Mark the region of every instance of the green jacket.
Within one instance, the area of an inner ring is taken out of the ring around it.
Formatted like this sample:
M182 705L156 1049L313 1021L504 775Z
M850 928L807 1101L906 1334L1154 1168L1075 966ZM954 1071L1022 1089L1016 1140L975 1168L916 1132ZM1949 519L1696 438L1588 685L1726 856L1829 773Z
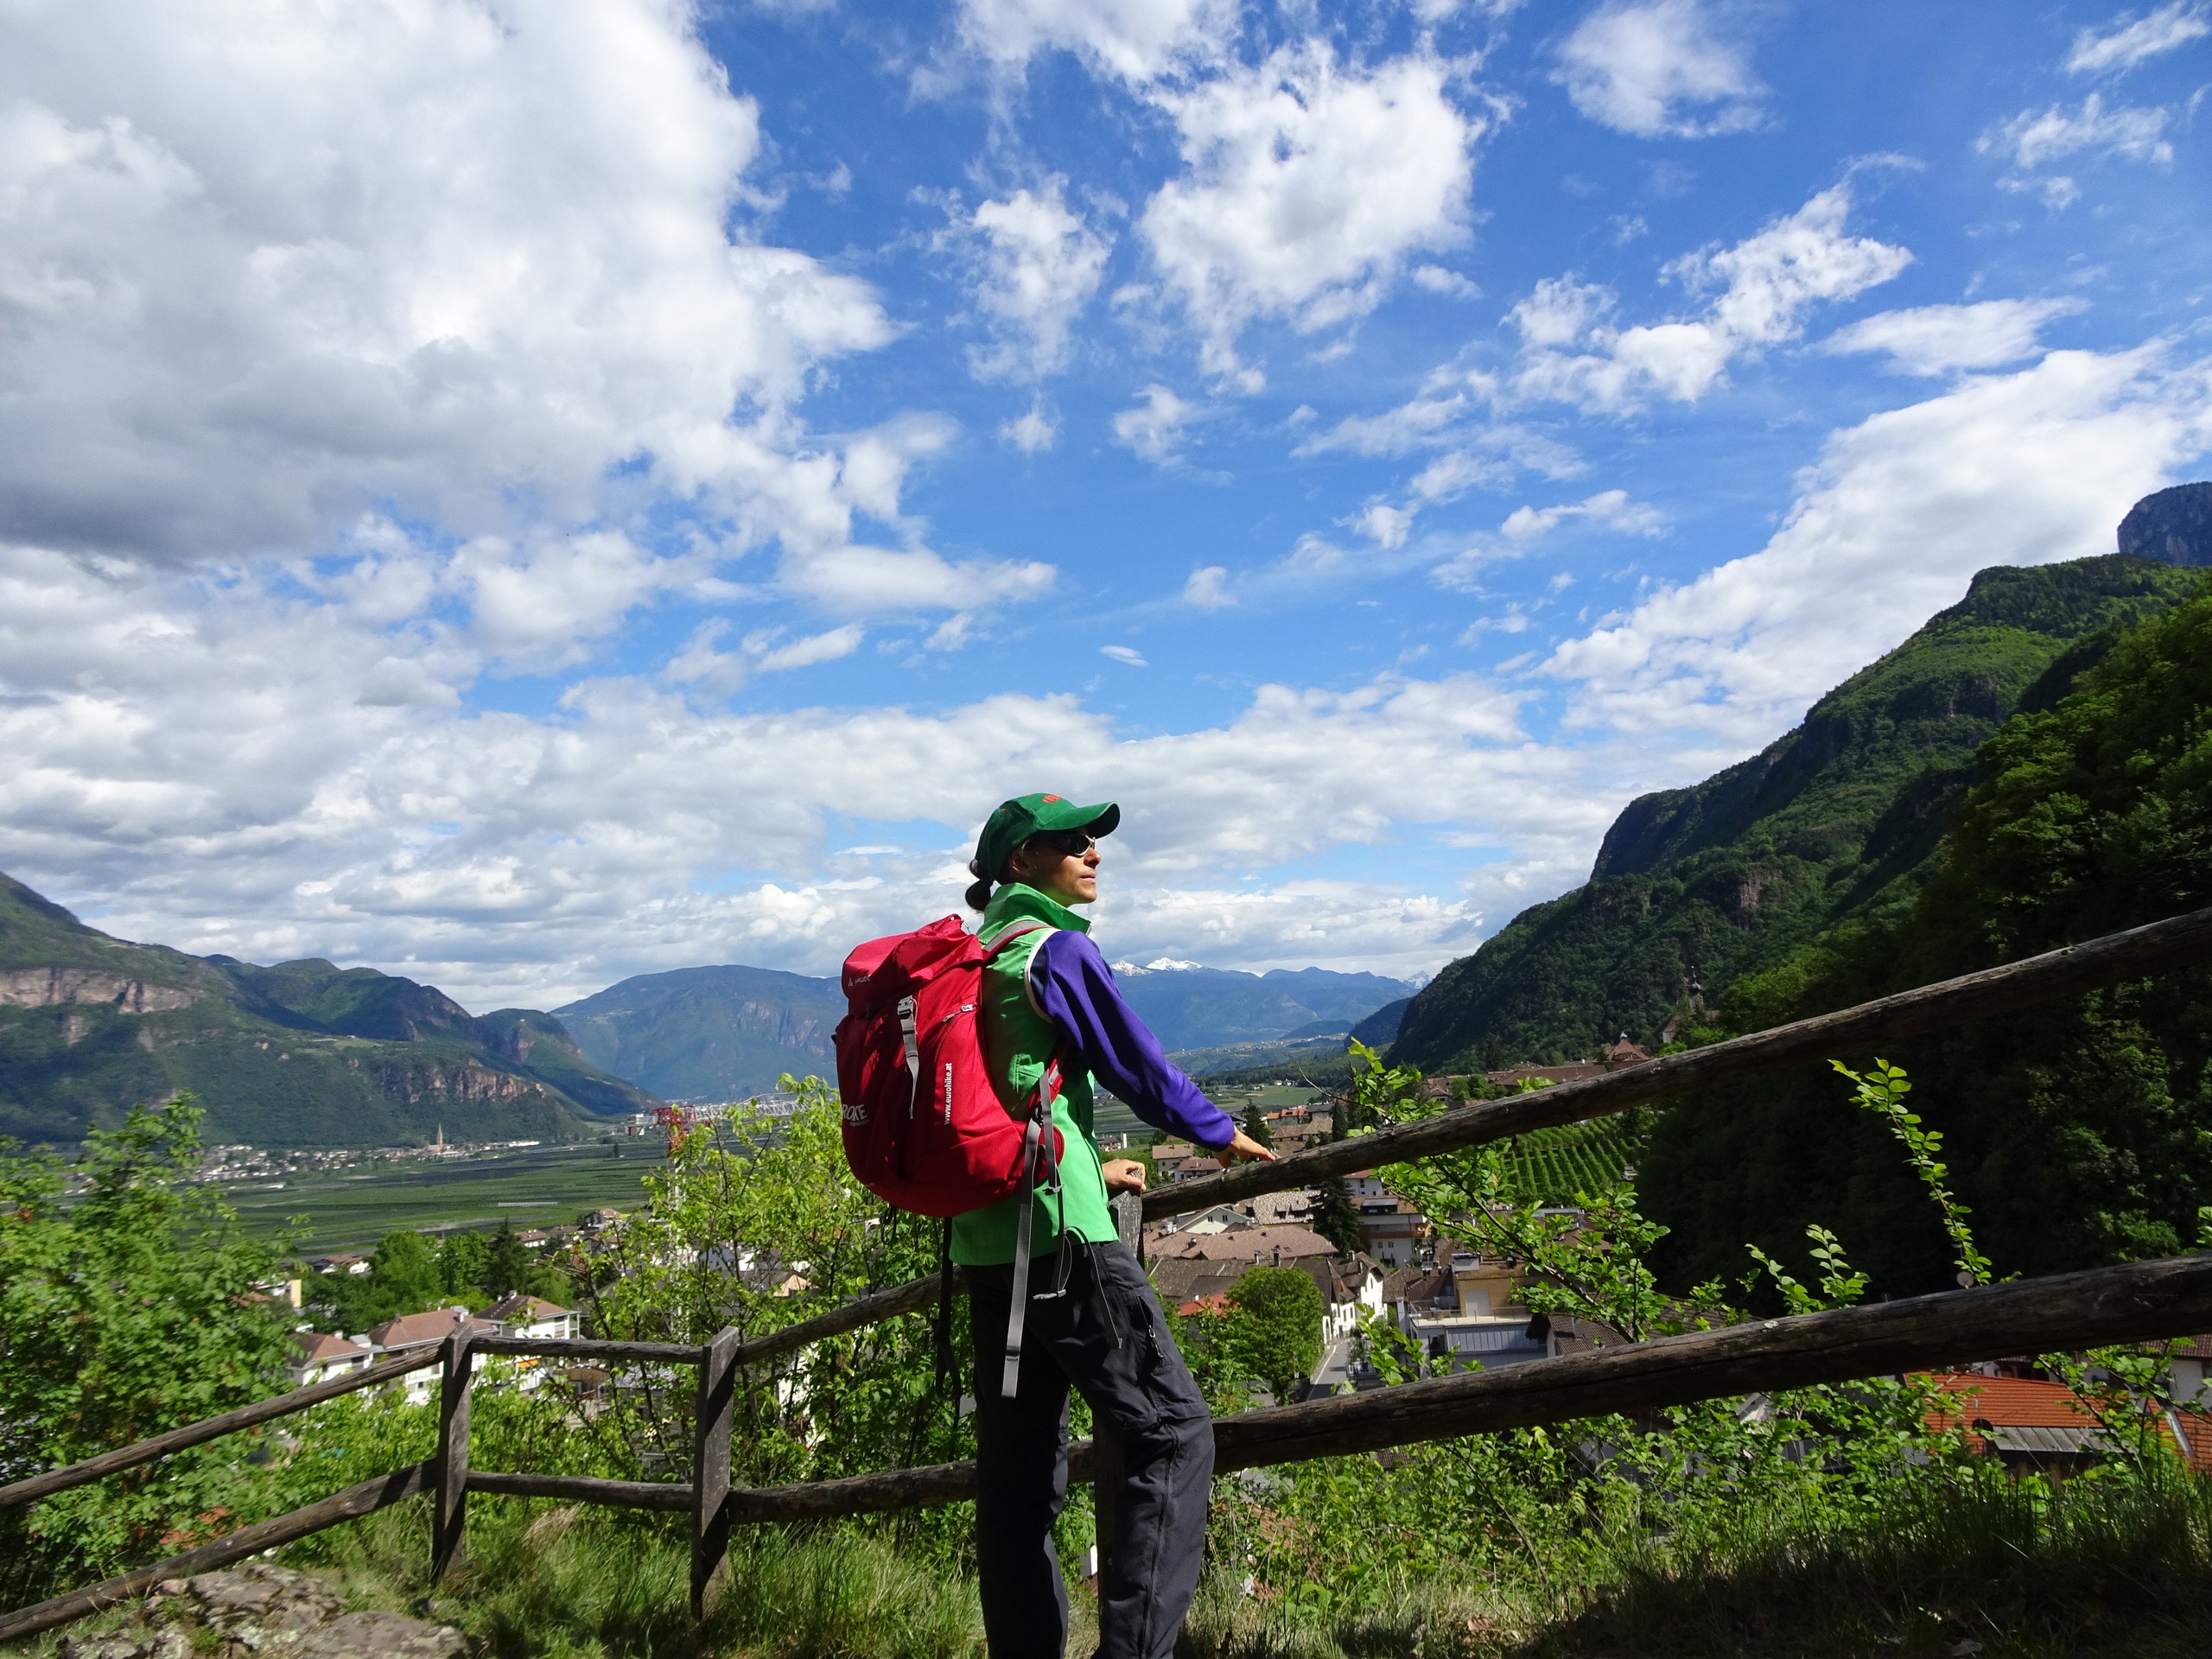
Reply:
M1107 1243L1117 1238L1092 1129L1093 1088L1090 1073L1071 1055L1063 1061L1062 1090L1053 1103L1053 1118L1065 1140L1059 1167L1060 1195L1035 1197L1031 1250L1039 1256L1056 1252L1064 1231L1082 1241ZM1030 1000L1025 977L1030 957L1049 934L1041 928L1016 939L986 966L979 1021L985 1053L1002 1103L1016 1115L1023 1113L1061 1037ZM1014 1260L1019 1197L954 1217L951 1248L954 1261L964 1265L1003 1265ZM1053 928L1089 931L1090 922L1046 894L1023 884L1008 882L993 895L978 931L987 946L1012 924L1040 919Z

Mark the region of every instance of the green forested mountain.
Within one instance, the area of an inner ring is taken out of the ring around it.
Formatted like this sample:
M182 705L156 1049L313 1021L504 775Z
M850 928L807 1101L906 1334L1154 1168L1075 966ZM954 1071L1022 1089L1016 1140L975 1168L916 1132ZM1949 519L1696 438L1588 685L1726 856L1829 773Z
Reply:
M1727 1023L1743 1029L1823 1010L2212 904L2212 584L2183 606L2118 639L2063 696L2013 717L1980 752L1980 778L1963 800L1931 879L1911 905L1850 920L1733 990ZM2212 969L2201 968L1895 1046L1885 1056L1912 1073L1915 1109L1947 1136L1946 1158L1986 1249L2003 1272L2037 1273L2188 1249L2212 1192ZM1805 1224L1829 1224L1884 1288L1914 1291L1948 1281L1945 1245L1888 1137L1850 1106L1840 1078L1812 1070L1686 1102L1660 1117L1642 1167L1649 1207L1675 1230L1664 1244L1668 1270L1678 1282L1741 1268L1745 1240L1802 1262Z
M1653 1046L1694 1029L1746 976L1792 972L1796 951L1847 920L1864 922L1910 906L1930 873L1943 826L1978 775L1974 754L2018 707L2048 707L2129 625L2166 612L2191 590L2193 573L2140 556L2109 556L2028 569L1998 567L1980 573L1963 600L1814 705L1802 724L1755 756L1695 786L1639 798L1614 823L1585 887L1522 912L1473 955L1450 964L1407 1008L1391 1057L1435 1071L1580 1056L1624 1033Z
M312 959L266 967L118 940L87 925L23 885L0 874L0 1133L30 1140L75 1141L89 1125L116 1123L130 1106L190 1088L201 1097L212 1140L284 1146L405 1144L429 1140L441 1125L450 1140L554 1138L579 1133L595 1115L642 1109L650 1097L592 1067L552 1015L511 1009L478 1020L434 988L398 977Z
M555 1012L593 1064L668 1098L721 1100L774 1087L782 1073L832 1075L831 1033L847 1007L837 981L740 965L721 965L633 976Z

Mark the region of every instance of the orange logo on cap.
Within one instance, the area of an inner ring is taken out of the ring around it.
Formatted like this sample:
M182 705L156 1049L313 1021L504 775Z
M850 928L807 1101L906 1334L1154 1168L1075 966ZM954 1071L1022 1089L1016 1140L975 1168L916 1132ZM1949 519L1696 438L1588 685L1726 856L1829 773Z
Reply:
M1046 794L1042 797L1042 802L1046 804L1059 803L1062 798L1053 794Z

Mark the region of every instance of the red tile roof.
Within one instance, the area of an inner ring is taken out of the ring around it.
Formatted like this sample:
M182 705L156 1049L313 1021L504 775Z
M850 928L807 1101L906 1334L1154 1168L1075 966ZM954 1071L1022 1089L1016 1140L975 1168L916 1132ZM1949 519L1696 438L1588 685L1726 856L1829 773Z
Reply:
M342 1337L327 1333L295 1332L290 1338L296 1355L294 1363L303 1367L340 1358L366 1357L368 1351Z
M1934 1378L1941 1390L1961 1402L1967 1422L1986 1420L1993 1426L2079 1428L2094 1425L2094 1417L2072 1391L2062 1383L2039 1380L1987 1376L1967 1373L1948 1373ZM1932 1427L1948 1427L1959 1420L1958 1412L1938 1410L1929 1414Z
M1198 1258L1211 1260L1271 1262L1278 1250L1285 1259L1333 1255L1337 1247L1325 1238L1304 1228L1277 1224L1236 1229L1217 1233L1170 1235L1148 1245L1149 1254L1165 1260Z
M461 1326L475 1323L465 1308L441 1308L395 1319L372 1329L367 1334L372 1344L387 1349L421 1345L442 1340Z
M568 1316L572 1311L542 1298L521 1293L514 1293L501 1299L485 1310L483 1318L505 1322L521 1320L537 1322Z
M1935 1379L1943 1392L1959 1402L1959 1409L1930 1411L1929 1423L1936 1429L1952 1427L1963 1418L1968 1427L1986 1423L1993 1433L2012 1430L2060 1430L2076 1435L2100 1431L2098 1419L2091 1408L2063 1383L2041 1380L1954 1373L1939 1375ZM2198 1414L2183 1411L2161 1411L2159 1416L2161 1436L2179 1450L2194 1470L2212 1470L2212 1424ZM1988 1436L1969 1433L1968 1444L1978 1452L1992 1449Z

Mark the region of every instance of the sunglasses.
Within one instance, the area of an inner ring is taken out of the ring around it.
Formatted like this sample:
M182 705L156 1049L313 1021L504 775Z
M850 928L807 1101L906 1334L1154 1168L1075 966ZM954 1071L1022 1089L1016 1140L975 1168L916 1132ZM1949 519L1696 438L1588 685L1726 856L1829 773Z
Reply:
M1049 849L1066 857L1079 857L1090 851L1096 843L1095 837L1081 830L1042 831L1029 837L1024 843L1025 847Z

